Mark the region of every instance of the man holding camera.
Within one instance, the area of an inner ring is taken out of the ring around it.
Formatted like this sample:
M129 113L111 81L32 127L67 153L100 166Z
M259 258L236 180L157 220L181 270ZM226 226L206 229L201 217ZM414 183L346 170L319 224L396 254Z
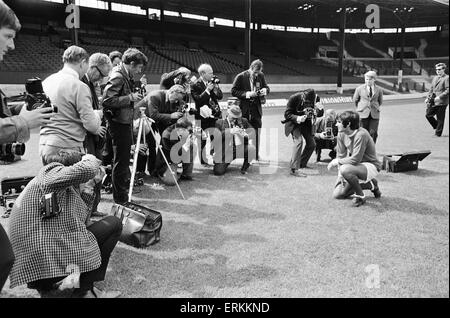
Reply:
M318 101L318 97L313 89L309 89L292 95L287 102L287 107L284 115L285 120L281 122L285 124L285 134L287 138L291 133L294 143L290 165L290 174L297 177L306 177L306 174L298 172L298 169L307 168L307 164L316 146L313 134L313 127L315 123L316 116L319 116L323 114L323 107ZM306 144L303 151L302 150L304 137Z
M6 97L0 89L0 144L20 142L25 142L29 140L30 136L30 130L49 123L53 114L50 108L44 108L28 111L26 107L22 106L19 114L13 114L6 104ZM8 51L14 50L14 39L17 33L21 28L20 22L14 12L1 0L0 1L0 63ZM0 293L6 281L15 259L11 244L5 231L0 224Z
M428 121L435 131L435 136L440 137L442 134L443 129L445 120L445 114L449 101L449 75L445 74L446 64L444 63L439 63L435 65L437 75L433 78L430 89L427 96L426 102L427 106L426 113L426 117Z
M234 79L231 92L232 92L232 96L237 97L240 101L240 107L242 111L242 117L247 119L253 128L257 130L256 139L256 160L259 160L260 129L262 126L262 116L263 114L261 105L265 103L265 96L271 91L266 83L263 71L263 64L261 60L257 59L252 62L249 69L237 75Z
M216 120L222 118L222 113L218 101L222 99L223 95L219 86L220 80L216 77L214 75L212 67L208 64L201 64L198 69L200 77L191 87L191 94L194 100L196 109L195 119L201 122L201 128L205 134L208 128L214 128ZM199 153L200 159L202 165L207 165L207 161L205 161L206 156L203 152L206 145L206 139L202 138L201 141L201 148ZM211 134L209 137L212 142L213 136Z
M57 153L61 149L78 151L84 153L84 142L87 132L103 137L107 128L101 126L102 111L93 109L91 92L88 86L80 80L86 73L89 67L88 60L89 56L83 48L76 46L71 46L64 51L63 58L64 66L62 70L57 73L51 75L43 81L42 86L45 93L49 98L51 102L58 110L51 122L41 128L40 135L40 146L39 150L43 165L47 164L46 157Z
M183 117L187 110L185 107L186 105L184 100L186 96L186 92L183 86L177 84L166 90L159 90L149 93L142 101L138 103L137 107L141 108L142 107L146 108L145 115L155 121L156 131L162 134L165 129L176 122L179 118ZM147 165L147 169L151 175L155 175L156 149L156 142L153 135L149 134L145 137L148 144L149 153Z
M337 146L337 158L332 160L328 165L328 170L336 166L338 167L338 177L333 194L334 199L344 199L353 196L353 206L358 207L364 204L366 200L363 190L371 190L376 198L380 198L381 195L376 178L381 168L381 164L377 158L376 152L375 143L366 129L360 127L360 119L358 113L353 111L344 111L339 115L336 125L338 129Z
M332 109L327 109L322 117L318 118L314 127L315 129L314 138L316 145L315 152L316 150L317 157L316 161L319 162L321 159L321 153L322 149L329 149L331 150L329 154L330 158L333 159L336 157L336 150L337 141L336 137L338 132L336 125L336 112Z
M215 175L224 175L227 168L233 160L240 158L244 159L243 164L240 170L241 174L247 174L250 163L256 156L256 148L253 143L256 135L256 132L247 119L242 117L242 112L239 106L233 105L228 110L226 119L218 119L215 124L216 129L215 136L220 138L214 139L214 167L213 171Z
M128 185L130 177L129 163L132 140L132 124L134 115L135 103L142 100L143 96L138 92L133 92L134 84L133 78L142 72L144 67L148 62L147 57L137 49L131 48L124 52L121 63L113 69L105 89L103 96L103 106L106 118L108 122L108 131L112 140L114 159L112 170L113 198L115 202L121 204L128 201Z
M89 67L87 72L81 79L87 86L88 84L91 94L93 110L99 110L99 100L96 92L96 88L104 79L108 77L112 67L111 61L107 55L102 53L93 53L89 59ZM104 137L87 132L84 144L87 154L91 154L102 161L102 151L104 144ZM104 214L97 211L98 203L100 202L101 194L101 182L95 188L95 200L92 209L92 216L105 216ZM106 122L102 121L102 126L106 126Z

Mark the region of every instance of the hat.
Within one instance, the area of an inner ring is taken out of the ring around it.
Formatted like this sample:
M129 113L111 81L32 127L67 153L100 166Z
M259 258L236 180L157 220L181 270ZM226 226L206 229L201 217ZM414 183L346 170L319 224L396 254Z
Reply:
M236 105L232 105L228 110L228 116L232 118L238 118L242 117L242 112L239 106Z

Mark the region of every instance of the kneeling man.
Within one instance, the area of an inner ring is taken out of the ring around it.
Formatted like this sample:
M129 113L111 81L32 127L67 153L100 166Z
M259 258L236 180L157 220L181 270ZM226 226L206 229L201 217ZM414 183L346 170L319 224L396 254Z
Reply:
M368 131L359 126L360 120L359 115L353 111L345 111L338 116L336 126L338 127L337 148L337 158L332 160L328 166L329 171L333 166L338 166L338 177L333 195L337 199L344 199L353 196L353 205L357 207L365 203L366 199L363 189L371 190L377 199L381 196L376 177L381 168L381 164L378 160L376 155L375 144Z

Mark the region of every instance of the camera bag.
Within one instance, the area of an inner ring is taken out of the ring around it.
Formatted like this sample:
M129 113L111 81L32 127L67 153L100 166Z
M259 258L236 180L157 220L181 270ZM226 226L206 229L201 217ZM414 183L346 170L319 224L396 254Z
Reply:
M162 217L160 212L141 205L130 202L127 202L123 204L115 204L113 205L109 214L117 217L122 221L123 229L119 240L124 243L139 248L144 248L155 244L160 241L160 232L162 225Z

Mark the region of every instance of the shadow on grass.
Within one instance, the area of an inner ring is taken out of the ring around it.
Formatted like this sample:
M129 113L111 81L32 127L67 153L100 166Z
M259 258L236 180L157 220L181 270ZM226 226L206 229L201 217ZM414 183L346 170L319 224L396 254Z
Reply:
M430 178L438 176L443 176L447 175L448 177L449 173L447 172L439 172L431 170L419 168L419 169L414 171L402 172L404 173L412 176L426 178Z
M397 211L422 215L426 215L447 216L449 215L448 211L440 209L430 205L402 198L396 197L383 197L379 199L370 199L366 202L366 206L370 207L377 212L381 213L385 213Z
M112 265L115 276L110 275L107 284L113 286L110 288L122 290L123 297L213 297L217 295L219 290L229 288L245 286L253 281L269 280L276 275L277 271L269 266L253 264L246 266L230 266L228 257L209 252L201 254L167 258L163 256L154 257L151 253L136 256L134 250L120 248L120 252L116 252L112 260Z

